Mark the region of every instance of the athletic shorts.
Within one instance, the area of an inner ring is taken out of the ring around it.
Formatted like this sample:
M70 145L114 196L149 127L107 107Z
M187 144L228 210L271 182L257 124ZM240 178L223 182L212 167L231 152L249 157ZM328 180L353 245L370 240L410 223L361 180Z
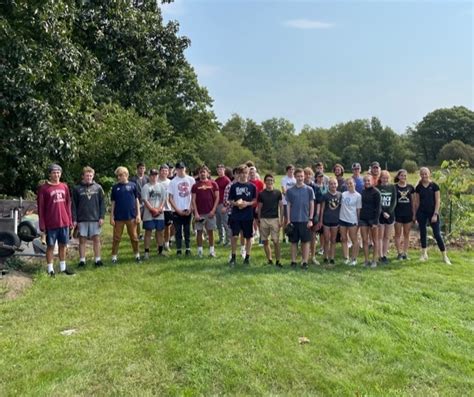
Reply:
M145 221L143 223L143 228L148 231L150 231L155 230L160 231L164 230L165 226L165 220L163 219L155 219L151 220Z
M324 222L323 220L323 226L328 227L337 227L339 226L339 222L335 223L329 222Z
M201 231L205 229L208 230L216 230L217 226L216 215L215 215L211 218L208 213L204 215L200 215L201 217L201 221L195 220L195 222L194 227L196 231Z
M244 221L229 219L229 225L232 231L232 236L238 236L241 232L243 233L243 237L247 239L253 237L253 220L244 220Z
M359 222L359 226L361 227L365 227L378 226L379 224L378 219L374 219L366 220L360 219Z
M165 226L170 226L173 222L173 212L171 211L164 211L164 216Z
M383 213L381 213L379 219L379 224L384 225L392 225L394 222L395 221L393 213L389 218L385 218L383 215Z
M413 221L413 217L411 216L397 216L396 215L395 220L397 223L406 224L411 223Z
M79 222L77 226L78 226L78 233L80 237L91 238L96 235L100 235L101 231L101 227L100 227L98 222Z
M46 231L46 240L47 246L54 246L56 242L61 245L65 245L68 243L69 239L69 227L61 227L63 228L58 228L50 229Z
M309 225L305 222L292 222L293 226L294 224L294 229L293 233L290 238L290 242L293 243L297 243L301 240L301 243L306 243L311 241L312 235L311 230L306 226Z
M347 222L343 220L340 219L339 222L339 226L346 227L356 227L357 225L357 223L353 223Z
M260 220L260 234L261 238L263 241L267 241L270 235L272 241L278 241L279 237L279 219L277 218L263 218L261 219Z

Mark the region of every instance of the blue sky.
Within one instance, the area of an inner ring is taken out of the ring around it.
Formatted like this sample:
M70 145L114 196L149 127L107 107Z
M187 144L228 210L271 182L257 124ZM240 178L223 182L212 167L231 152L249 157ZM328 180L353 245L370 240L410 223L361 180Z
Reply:
M214 110L220 121L225 122L234 112L259 122L272 117L284 117L293 122L298 132L305 123L314 127L328 127L337 123L359 118L379 117L384 125L390 126L399 133L422 119L425 114L437 108L462 105L472 109L474 105L473 94L473 1L297 1L177 0L174 4L163 6L165 19L176 19L180 24L180 33L189 37L193 43L185 54L197 73L201 84L207 87L214 101Z

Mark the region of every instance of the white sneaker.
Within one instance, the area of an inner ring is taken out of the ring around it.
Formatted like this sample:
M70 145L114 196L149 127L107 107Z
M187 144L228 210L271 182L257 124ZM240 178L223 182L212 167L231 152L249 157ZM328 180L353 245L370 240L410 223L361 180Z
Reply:
M318 260L315 258L317 257L313 257L312 259L312 263L315 265L319 266L320 264Z
M324 253L324 249L322 248L319 250L318 250L317 254L319 255L323 255Z
M144 255L144 259L147 260L149 259L149 252L145 252Z
M371 264L370 268L371 267L372 268L376 268L377 266L377 261L372 261Z
M357 264L357 263L356 259L353 259L350 264L350 266L356 266Z
M347 258L344 260L344 264L346 265L350 265L351 261L349 258Z
M211 251L210 253L209 251L209 256L213 258L217 257L216 256L216 255L215 251Z
M425 253L423 253L420 257L420 261L423 262L427 261L428 259L428 255Z
M444 256L443 260L445 264L449 265L453 265L452 264L450 260L447 256Z

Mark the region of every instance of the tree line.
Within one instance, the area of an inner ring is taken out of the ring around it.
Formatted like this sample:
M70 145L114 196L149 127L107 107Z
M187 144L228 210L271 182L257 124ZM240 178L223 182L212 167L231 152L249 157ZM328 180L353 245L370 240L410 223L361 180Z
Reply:
M200 86L195 72L183 53L190 45L190 39L180 35L178 22L163 22L159 1L153 0L131 1L68 0L20 1L6 0L0 6L0 69L2 76L0 80L0 194L19 195L34 189L51 161L63 165L65 181L74 182L85 164L93 166L98 176L111 176L117 164L133 167L141 160L154 165L183 159L190 167L204 163L212 167L221 161L231 166L253 158L261 169L282 173L286 164L309 165L320 159L329 167L338 162L348 167L354 160L366 165L375 159L390 169L400 168L406 160L432 165L444 159L459 158L474 163L474 112L462 106L436 110L428 114L414 127L399 135L375 117L369 120L353 120L327 128L304 127L298 132L290 121L282 118L274 118L258 123L235 114L223 124L219 123L212 109L212 99L205 87Z

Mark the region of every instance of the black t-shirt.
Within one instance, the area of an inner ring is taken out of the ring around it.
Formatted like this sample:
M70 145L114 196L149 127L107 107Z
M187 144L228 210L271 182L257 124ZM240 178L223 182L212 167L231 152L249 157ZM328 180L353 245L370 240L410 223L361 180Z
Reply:
M339 222L339 216L341 201L342 193L338 191L334 194L328 192L323 195L323 201L325 204L323 216L323 223L330 224L330 223L334 224Z
M440 190L439 186L435 182L430 182L428 186L424 187L420 181L416 187L415 191L419 196L419 205L418 210L425 213L429 214L433 214L435 210L435 192Z
M251 183L245 183L235 182L231 187L229 193L229 201L237 201L241 199L244 201L250 202L255 199L257 194L255 185ZM231 216L230 216L232 220L241 221L253 220L253 206L248 206L240 210L236 205L232 209Z
M261 210L261 218L278 218L278 213L279 203L282 199L282 193L277 189L270 191L266 189L259 193L257 201L263 204Z
M396 187L397 195L397 203L395 209L395 213L396 217L413 217L412 206L413 194L415 190L412 185L408 184L404 187L400 187L397 183Z

